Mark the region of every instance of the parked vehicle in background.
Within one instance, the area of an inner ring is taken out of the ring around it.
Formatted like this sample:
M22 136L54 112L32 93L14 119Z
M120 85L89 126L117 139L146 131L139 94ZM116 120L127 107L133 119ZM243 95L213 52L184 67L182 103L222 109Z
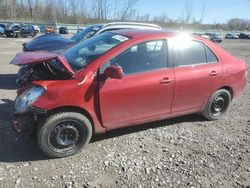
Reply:
M222 42L222 38L217 35L213 33L204 33L205 36L208 36L208 39L212 41L213 42L221 43Z
M61 54L48 52L29 52L17 54L11 63L17 65L26 65L23 69L24 74L18 77L19 93L15 101L15 110L16 118L13 122L13 128L20 132L36 130L37 141L40 148L45 154L51 157L64 157L78 153L90 140L93 134L102 133L115 129L193 113L202 114L207 120L215 120L221 118L228 108L232 100L242 95L247 83L247 66L245 62L232 56L219 46L201 37L173 34L165 31L139 30L120 30L102 33L84 41L68 49Z
M30 36L35 37L36 35L36 33L34 27L31 25L14 25L9 28L11 29L6 29L5 31L5 35L8 37L17 37L15 38L24 37Z
M51 33L55 33L55 29L53 27L49 26L50 27L47 27L45 31L47 33L45 34Z
M78 28L77 30L77 34L78 33L84 30L83 28Z
M7 26L6 30L5 28L5 33L6 37L12 38L10 37L17 37L15 38L22 37L20 35L21 25L9 25L11 26Z
M0 24L0 27L6 28L6 25L4 24Z
M223 41L222 38L217 35L214 36L209 39L214 42L221 43Z
M125 22L112 22L114 23L102 24L97 24L87 27L80 32L75 34L74 36L69 39L62 36L58 34L48 35L44 35L36 38L27 43L23 44L23 51L52 51L57 52L62 51L86 39L104 32L108 31L126 29L143 29L158 30L162 28L159 25L141 23Z
M35 37L37 33L35 30L34 26L32 25L23 25L21 26L20 35L22 37L27 37L28 36Z
M67 27L60 27L59 30L59 34L68 34L68 30Z
M239 39L239 36L238 36L234 34L226 34L225 37L225 39Z
M250 39L250 35L249 34L241 33L239 35L239 39Z
M34 28L36 33L40 33L40 29L39 26L35 25L33 25Z
M5 33L5 30L6 26L4 24L0 24L0 34L2 37Z

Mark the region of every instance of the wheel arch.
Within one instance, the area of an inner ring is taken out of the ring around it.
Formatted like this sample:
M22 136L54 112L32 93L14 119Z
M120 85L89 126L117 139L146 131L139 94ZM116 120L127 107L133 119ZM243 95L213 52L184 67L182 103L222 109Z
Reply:
M228 92L229 90L229 92L231 96L231 101L233 99L234 95L234 93L232 87L228 86L224 86L218 89L218 90L222 89L226 89Z
M53 114L63 112L76 112L86 116L89 120L91 123L93 133L95 133L95 125L92 117L88 111L82 108L75 106L61 106L63 107L59 107L48 111L48 113Z
M221 87L215 90L208 99L203 105L201 109L201 111L203 111L210 99L214 92L215 92L221 89L226 89L228 92L229 90L229 92L231 96L231 102L233 99L234 93L232 87L228 86L225 86Z

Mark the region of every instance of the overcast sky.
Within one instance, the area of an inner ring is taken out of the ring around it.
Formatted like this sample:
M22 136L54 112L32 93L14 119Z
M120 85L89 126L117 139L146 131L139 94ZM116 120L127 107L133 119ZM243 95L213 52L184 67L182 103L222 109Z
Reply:
M140 14L148 13L152 15L160 15L165 12L168 16L170 18L178 19L183 13L184 7L186 2L187 2L193 5L193 16L197 18L201 18L202 7L205 1L206 13L203 23L214 23L216 22L223 23L232 18L236 18L250 19L250 0L139 0L136 7L139 10Z

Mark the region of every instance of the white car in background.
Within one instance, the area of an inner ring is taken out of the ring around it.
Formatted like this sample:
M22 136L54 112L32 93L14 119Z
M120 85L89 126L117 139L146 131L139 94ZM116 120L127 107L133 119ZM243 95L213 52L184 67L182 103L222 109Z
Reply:
M126 29L139 29L144 30L142 29L155 30L160 30L161 28L160 26L153 24L142 23L128 22L110 22L112 23L104 24L96 24L90 25L86 27L81 31L77 33L73 36L70 38L63 37L62 35L55 33L51 33L46 35L42 35L28 42L23 44L23 51L44 51L57 52L61 52L70 47L93 36L106 32L110 31Z

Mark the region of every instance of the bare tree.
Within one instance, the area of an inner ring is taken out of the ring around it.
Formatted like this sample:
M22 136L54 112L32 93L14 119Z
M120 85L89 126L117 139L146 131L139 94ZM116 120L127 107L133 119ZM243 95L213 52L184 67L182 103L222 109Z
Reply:
M231 30L244 30L249 28L250 24L250 22L246 20L237 18L233 18L231 19L227 22L228 29L229 28Z
M141 21L145 22L149 22L150 20L150 14L148 13L145 14L140 16L139 19Z
M72 19L72 23L77 23L78 8L79 4L79 0L72 0L70 4L71 4L71 5L70 9L71 7Z
M113 19L116 20L117 20L118 16L118 10L119 6L118 6L120 1L118 0L114 0L112 1L113 7Z
M166 12L163 12L162 14L158 16L154 16L154 17L153 21L159 23L165 23L169 21L169 19Z
M121 21L123 21L127 18L126 17L131 9L133 8L138 1L139 0L127 0L124 5L124 6L121 11Z
M0 0L0 14L1 18L7 19L8 15L8 12L6 11L7 5L7 1L5 0Z
M67 23L68 22L69 12L70 12L69 9L69 0L57 0L56 5L57 8L56 11L57 9L56 14L56 18L57 18L59 22L63 22Z
M184 6L183 14L183 18L182 18L185 23L188 24L190 22L193 15L193 4L189 2L186 2Z
M87 14L87 8L85 0L80 0L79 4L80 10L80 15L81 17L85 17Z
M92 16L95 20L100 21L107 19L108 17L109 0L91 0L90 7L91 11L93 12L92 15Z
M16 17L15 12L16 14L16 0L10 0L8 1L7 2L7 11L9 15L7 15L11 18L15 18Z
M16 16L16 0L0 0L0 14L3 18L7 19L11 18L15 18Z
M30 17L33 21L35 13L38 8L39 4L39 0L27 0L28 5L30 14Z
M202 5L200 19L199 18L199 23L202 24L203 20L207 15L206 8L206 0L204 0Z

